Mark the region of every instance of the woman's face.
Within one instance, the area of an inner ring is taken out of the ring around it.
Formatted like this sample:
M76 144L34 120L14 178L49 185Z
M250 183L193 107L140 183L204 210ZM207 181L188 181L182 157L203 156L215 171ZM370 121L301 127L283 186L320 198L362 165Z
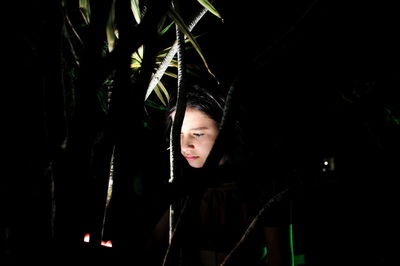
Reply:
M182 125L181 132L181 152L191 167L197 168L201 168L204 164L212 148L218 134L219 130L218 126L215 120L211 119L208 115L194 108L187 107ZM176 114L173 112L172 117Z

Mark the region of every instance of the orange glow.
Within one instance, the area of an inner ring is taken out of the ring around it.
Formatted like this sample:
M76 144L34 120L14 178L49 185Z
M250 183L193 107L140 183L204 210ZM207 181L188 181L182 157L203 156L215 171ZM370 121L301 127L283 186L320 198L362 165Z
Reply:
M84 238L84 242L89 243L90 241L90 234L88 233L86 234L85 234Z
M107 247L112 247L112 241L110 240L106 241L101 241L101 245ZM85 234L84 238L84 242L89 243L90 241L90 234L88 233L86 234Z
M101 245L104 246L108 247L112 247L112 243L110 239L109 241L101 241Z

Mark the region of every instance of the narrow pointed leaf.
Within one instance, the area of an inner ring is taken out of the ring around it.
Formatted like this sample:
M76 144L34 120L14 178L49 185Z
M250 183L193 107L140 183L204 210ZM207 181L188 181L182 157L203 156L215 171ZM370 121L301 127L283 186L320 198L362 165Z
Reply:
M152 101L148 99L148 100L145 101L145 105L147 106L161 110L165 110L166 108L163 106Z
M107 40L108 50L110 52L114 49L116 37L115 30L115 0L113 0L111 7L109 16L106 27L106 36Z
M159 82L154 89L154 93L155 92L157 96L160 100L165 107L166 105L166 103L162 95L161 90L159 84Z
M131 68L136 69L141 67L143 59L144 46L143 45L139 47L137 51L134 52L131 56Z
M141 20L141 14L139 0L131 0L131 8L135 19L138 24L140 24Z
M190 31L181 17L176 11L174 8L170 8L168 12L169 16L173 19L176 24L183 33L189 40L201 58L205 66L210 74L215 77L215 76L210 69L206 60L202 52L200 47L195 38L190 32Z
M166 88L162 82L160 81L158 84L158 85L163 93L164 93L165 97L169 103L170 97L170 96L167 89Z
M165 28L160 31L161 36L162 35L166 33L174 23L172 21L170 24L165 27Z
M165 72L164 73L164 74L173 78L177 78L177 74L172 72L167 71Z
M90 23L90 5L89 0L79 0L79 5L80 11L87 25L88 24Z
M223 20L220 14L214 6L207 0L197 0L200 4L210 12L221 19L223 22Z

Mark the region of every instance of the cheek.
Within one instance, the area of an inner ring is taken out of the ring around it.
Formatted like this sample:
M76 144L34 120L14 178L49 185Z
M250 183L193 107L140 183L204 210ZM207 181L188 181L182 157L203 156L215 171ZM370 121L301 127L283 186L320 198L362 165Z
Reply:
M201 144L201 150L203 154L208 155L210 152L214 144L215 140L214 139L210 139Z

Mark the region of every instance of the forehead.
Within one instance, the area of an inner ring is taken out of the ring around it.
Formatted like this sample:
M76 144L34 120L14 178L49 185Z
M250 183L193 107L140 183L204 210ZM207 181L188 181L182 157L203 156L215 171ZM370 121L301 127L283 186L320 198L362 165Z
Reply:
M202 127L211 128L215 128L217 127L217 123L206 114L203 112L197 109L189 107L187 107L186 110L184 120L182 126L182 130L187 129L191 130L190 129ZM172 117L175 115L173 112Z
M185 113L185 118L187 117L191 117L203 119L207 119L212 120L207 114L200 110L192 107L187 107Z

